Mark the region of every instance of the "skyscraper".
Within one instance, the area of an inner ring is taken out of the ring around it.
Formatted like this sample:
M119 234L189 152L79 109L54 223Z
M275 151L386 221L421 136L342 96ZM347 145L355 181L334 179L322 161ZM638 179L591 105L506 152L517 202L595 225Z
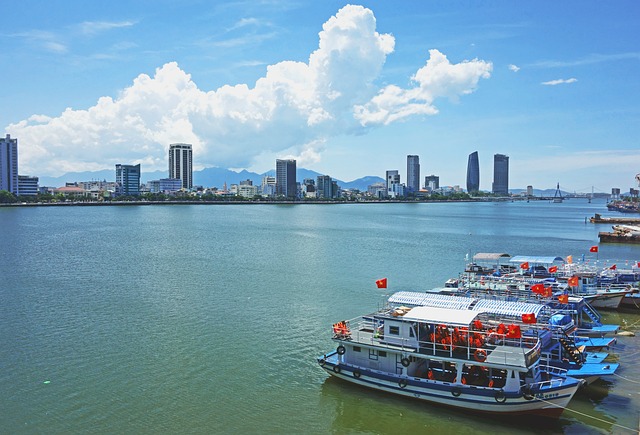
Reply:
M293 199L297 197L296 168L296 160L291 159L287 160L276 159L276 195L280 195Z
M395 198L397 196L403 196L400 193L400 176L398 170L387 170L386 173L386 181L387 197Z
M479 192L479 166L478 153L479 152L475 151L468 156L467 178L466 183L468 193Z
M170 144L169 153L169 178L182 180L182 189L190 189L193 187L192 170L192 144L177 143L175 144Z
M128 165L116 164L116 182L117 186L116 191L116 195L140 195L140 164L136 165Z
M6 138L0 139L0 190L5 190L19 196L18 169L18 154L17 139L11 139L10 135L7 133Z
M508 183L509 175L509 157L505 155L501 154L494 154L494 175L493 179L492 192L496 194L508 195L509 191Z
M407 155L407 187L410 192L416 192L420 190L420 169L419 156L415 155Z

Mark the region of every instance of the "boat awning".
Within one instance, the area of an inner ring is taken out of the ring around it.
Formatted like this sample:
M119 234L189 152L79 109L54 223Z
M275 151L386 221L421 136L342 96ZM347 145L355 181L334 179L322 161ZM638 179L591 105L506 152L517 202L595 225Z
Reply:
M418 321L456 326L463 326L468 327L480 313L476 311L450 309L433 307L420 306L412 309L403 316L403 320L414 321Z
M389 297L388 302L393 305L424 306L452 309L467 310L477 299L465 297L427 293L402 291L394 294Z
M540 304L536 304L521 302L512 302L496 300L480 299L474 306L472 310L498 315L514 317L520 317L524 314L535 314L536 318L541 314L546 315L550 315L550 310L547 306Z
M509 261L509 262L518 264L522 263L527 262L534 264L552 264L558 262L564 263L564 259L562 257L542 256L513 256Z
M508 258L511 257L510 254L504 253L478 253L473 256L473 261L496 261L504 258Z

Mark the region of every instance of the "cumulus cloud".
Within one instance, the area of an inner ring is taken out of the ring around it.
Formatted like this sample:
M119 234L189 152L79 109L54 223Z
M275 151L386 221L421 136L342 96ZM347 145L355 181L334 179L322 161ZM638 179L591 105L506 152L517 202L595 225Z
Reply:
M577 82L577 78L572 78L568 79L558 79L540 83L543 85L548 85L553 86L561 84L568 84L572 83Z
M490 77L492 64L476 59L453 64L439 50L429 50L430 58L411 78L411 86L406 89L392 84L380 90L376 83L388 55L393 52L395 44L393 36L376 32L376 19L370 9L349 5L342 8L324 24L319 36L319 45L306 62L283 61L267 67L266 74L251 87L245 84L223 86L215 90L207 91L198 88L189 75L173 61L157 68L154 75L141 74L116 97L102 96L94 106L84 110L67 109L58 117L36 115L7 127L6 132L19 139L21 144L21 165L30 173L57 174L73 170L105 168L118 163L142 163L146 170L165 169L167 146L175 141L194 144L195 166L248 167L269 153L298 158L302 161L318 161L330 137L338 135L362 133L375 126L389 124L413 115L432 115L438 113L433 101L439 98L456 99L475 90L480 79Z
M521 68L513 64L509 64L511 65L508 65L509 70L514 72L518 72L520 69Z

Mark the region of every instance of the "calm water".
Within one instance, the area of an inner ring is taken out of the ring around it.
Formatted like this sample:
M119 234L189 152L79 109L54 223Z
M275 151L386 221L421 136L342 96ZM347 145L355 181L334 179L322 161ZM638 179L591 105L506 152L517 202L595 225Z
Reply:
M613 356L623 364L616 377L598 382L578 394L558 422L544 424L476 416L362 389L327 377L316 365L315 357L335 347L329 338L331 323L378 308L385 295L374 285L377 278L388 277L388 292L434 288L462 270L466 253L488 252L579 257L597 242L597 232L607 226L585 224L585 218L606 210L604 204L572 199L562 204L536 203L312 205L297 206L260 205L0 208L0 433L424 433L627 433L623 426L638 430L640 409L638 354L640 349L637 337L620 337ZM640 260L640 246L600 245L599 259ZM607 318L636 333L640 328L640 314L615 312Z

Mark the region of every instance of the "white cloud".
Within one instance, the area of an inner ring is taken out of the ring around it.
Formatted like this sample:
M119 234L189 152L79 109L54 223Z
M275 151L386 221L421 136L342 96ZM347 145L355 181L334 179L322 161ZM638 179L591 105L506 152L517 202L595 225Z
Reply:
M347 5L324 24L319 36L319 45L306 62L284 61L268 66L266 74L251 87L241 84L209 91L201 90L174 61L157 68L154 75L141 74L116 97L102 96L94 106L84 110L67 109L58 117L36 115L7 127L6 132L19 139L21 146L21 167L25 167L25 173L55 175L68 171L112 167L117 163L142 163L145 171L166 169L166 150L173 141L194 144L194 166L248 167L266 155L291 156L298 158L301 164L319 161L329 138L337 135L362 133L373 126L391 123L416 114L431 115L438 113L433 101L442 97L454 99L474 91L480 78L489 78L492 64L477 59L453 64L439 51L431 49L429 61L412 76L412 86L407 89L392 85L379 90L375 83L389 54L393 52L395 43L393 36L376 32L376 20L369 8Z
M509 70L514 72L518 72L520 69L521 68L513 64L509 64L511 65L508 65Z
M540 83L543 85L548 85L553 86L561 84L568 84L577 82L577 78L572 78L568 79L558 79Z
M106 31L113 29L119 28L130 27L136 24L136 22L132 21L109 22L105 21L86 21L81 23L77 26L79 30L82 34L89 35L94 35Z

